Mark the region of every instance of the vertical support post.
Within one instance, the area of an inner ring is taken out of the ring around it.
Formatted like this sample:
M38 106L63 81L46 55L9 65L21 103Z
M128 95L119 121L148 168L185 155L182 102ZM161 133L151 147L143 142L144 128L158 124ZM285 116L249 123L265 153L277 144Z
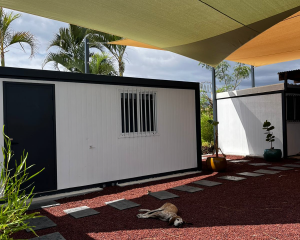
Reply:
M256 87L255 86L255 79L254 66L251 66L251 76L252 88Z
M287 128L286 111L286 101L287 83L287 77L284 81L284 90L282 94L282 122L283 140L283 158L287 158L288 153L287 152Z
M89 41L87 37L85 39L85 73L88 74L89 72Z
M215 72L215 68L212 68L212 86L213 108L213 120L216 121L217 121L217 107L216 90L216 85ZM216 140L215 137L215 133L217 129L217 126L215 126L214 129L214 141Z
M202 152L201 145L202 147L201 138L201 117L200 108L201 110L200 103L200 84L198 83L199 84L195 89L195 104L196 110L195 108L196 114L196 130L197 154L197 169L200 170L202 169Z

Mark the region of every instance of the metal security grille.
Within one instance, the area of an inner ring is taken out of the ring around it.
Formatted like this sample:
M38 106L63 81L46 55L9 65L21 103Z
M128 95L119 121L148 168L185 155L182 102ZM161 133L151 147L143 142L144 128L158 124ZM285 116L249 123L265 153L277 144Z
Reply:
M157 107L156 92L150 91L140 91L136 90L134 91L126 90L121 91L121 112L122 132L122 136L138 136L153 135L157 133Z

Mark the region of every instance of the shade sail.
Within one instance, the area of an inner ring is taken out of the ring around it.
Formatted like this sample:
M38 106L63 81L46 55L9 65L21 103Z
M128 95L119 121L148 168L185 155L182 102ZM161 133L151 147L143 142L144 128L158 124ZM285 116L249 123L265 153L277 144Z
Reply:
M225 59L229 60L239 62L256 66L261 66L275 63L300 59L300 11L292 16L282 21L269 29L244 45Z
M121 40L110 42L108 43L110 44L121 45L137 47L153 49L159 50L163 50L163 49L147 44L146 44L132 40L128 39L121 39Z
M275 24L297 12L300 11L300 0L250 0L246 1L226 0L150 0L71 0L0 0L0 6L77 25L112 34L174 52L185 56L214 66L250 40Z

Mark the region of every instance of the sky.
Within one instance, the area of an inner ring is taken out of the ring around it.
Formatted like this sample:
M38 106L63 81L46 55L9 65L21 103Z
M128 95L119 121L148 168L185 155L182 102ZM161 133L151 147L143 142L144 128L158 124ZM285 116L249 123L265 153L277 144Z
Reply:
M208 70L198 65L199 62L177 54L166 51L138 48L136 47L127 47L126 54L126 60L124 76L129 77L145 78L171 80L199 82L211 82L211 72ZM42 69L42 64L49 50L47 50L49 43L54 37L60 27L68 27L67 23L60 22L24 13L21 13L21 17L12 23L11 29L15 31L28 31L35 35L39 43L39 47L35 57L29 58L30 52L30 48L25 46L25 54L18 44L12 45L9 50L5 55L6 66L12 67L38 69ZM278 76L278 72L297 69L300 69L300 60L293 61L264 66L255 68L255 78L256 86L262 86L279 83ZM251 88L251 79L243 80L238 89ZM44 69L49 70L54 70L52 65L49 62ZM222 83L217 82L217 87L221 87ZM230 62L232 66L236 63ZM6 11L12 11L7 8ZM51 51L56 51L56 48ZM15 11L15 13L20 13Z

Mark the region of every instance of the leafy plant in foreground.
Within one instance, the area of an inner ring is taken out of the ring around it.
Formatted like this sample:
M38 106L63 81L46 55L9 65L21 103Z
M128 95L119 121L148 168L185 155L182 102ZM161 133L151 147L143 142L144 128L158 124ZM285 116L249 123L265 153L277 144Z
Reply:
M9 165L11 160L13 156L13 152L11 149L11 143L10 139L4 132L4 127L3 129L4 143L4 147L2 147L3 159L4 157L3 163L0 164L1 173L0 178L0 205L0 228L0 240L7 240L14 239L10 236L15 233L28 228L36 235L36 234L31 227L33 226L28 226L28 220L34 218L39 217L37 212L29 214L26 213L32 201L34 188L33 186L29 194L26 194L25 190L31 186L31 185L23 189L25 183L41 172L42 170L30 176L27 170L34 165L27 167L26 162L28 155L28 153L23 152L20 162L16 160L14 169L9 169Z
M275 135L274 137L273 132L270 131L275 129L275 128L273 125L272 127L270 122L266 120L263 124L263 129L266 130L265 134L267 134L266 139L266 141L271 143L271 148L269 149L274 149L274 147L272 147L272 142L276 141L275 140Z
M214 149L216 153L216 157L218 158L218 151L220 150L224 157L226 158L226 156L219 147L218 144L218 131L217 126L219 123L218 121L210 120L208 120L208 123L212 125L215 129L215 138Z

